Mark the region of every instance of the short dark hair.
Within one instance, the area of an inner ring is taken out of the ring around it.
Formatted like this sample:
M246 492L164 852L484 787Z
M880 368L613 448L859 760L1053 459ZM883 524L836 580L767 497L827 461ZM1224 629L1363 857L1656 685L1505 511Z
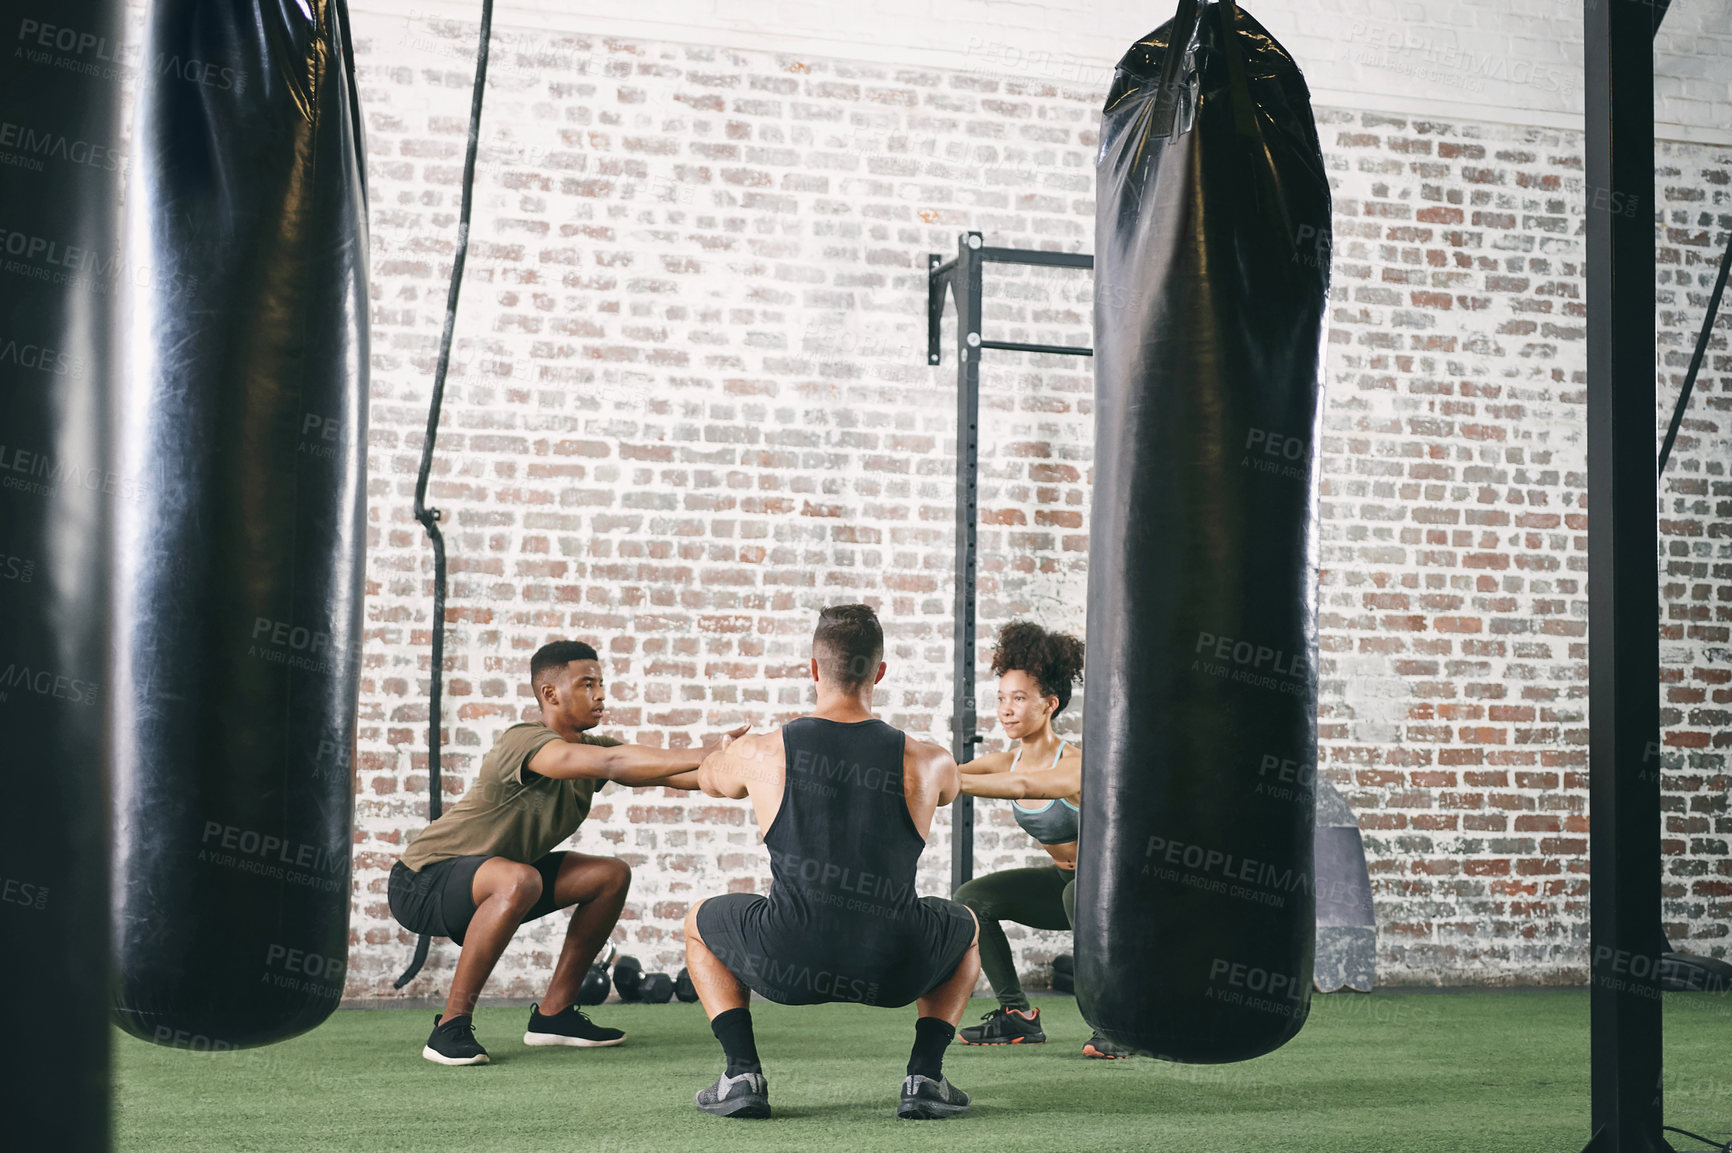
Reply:
M531 660L530 671L532 689L539 695L539 688L549 678L549 674L555 673L571 662L585 660L599 661L599 655L592 646L584 642L567 640L549 643L536 651Z
M1074 636L1048 631L1031 621L1011 621L1000 629L992 658L992 672L999 677L1012 670L1022 671L1036 682L1044 695L1058 697L1058 704L1053 713L1054 717L1070 703L1073 683L1083 675L1084 643Z
M884 651L882 629L873 609L865 603L827 607L821 611L813 637L812 652L823 678L845 689L857 689L873 682Z

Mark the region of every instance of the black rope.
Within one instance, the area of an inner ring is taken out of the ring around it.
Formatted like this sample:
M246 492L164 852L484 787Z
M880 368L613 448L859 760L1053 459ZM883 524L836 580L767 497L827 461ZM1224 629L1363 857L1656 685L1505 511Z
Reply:
M473 186L489 47L492 0L482 0L479 42L463 174L458 236L423 448L414 497L414 517L425 528L432 545L434 557L434 599L432 625L429 712L429 821L441 816L441 788L442 681L447 567L445 544L439 525L440 510L427 507L425 502L435 448L469 236ZM413 980L424 965L430 945L430 934L420 935L410 967L393 983L399 990Z
M1709 1153L1732 1153L1732 1142L1722 1142L1673 1126L1662 1126L1662 1130L1677 1133L1701 1142L1710 1147Z
M1732 266L1732 234L1729 234L1727 250L1720 265L1718 276L1709 301L1705 320L1697 341L1689 368L1658 458L1657 475L1663 475L1709 341L1711 337L1719 306Z

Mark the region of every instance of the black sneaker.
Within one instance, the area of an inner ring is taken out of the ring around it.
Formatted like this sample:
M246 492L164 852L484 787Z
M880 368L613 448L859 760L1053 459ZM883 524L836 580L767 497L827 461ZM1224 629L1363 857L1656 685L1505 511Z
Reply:
M1107 1059L1123 1059L1135 1055L1135 1051L1110 1041L1104 1037L1097 1031L1083 1047L1083 1055L1088 1058Z
M472 1016L462 1015L443 1022L441 1014L435 1016L435 1026L421 1054L427 1060L446 1065L477 1065L489 1063L489 1057L485 1049L479 1044L474 1035Z
M985 1024L960 1030L956 1039L967 1045L1044 1044L1046 1037L1039 1023L1040 1010L1036 1009L1023 1010L1000 1007L981 1017Z
M549 1016L540 1015L538 1003L532 1006L529 1023L523 1038L524 1044L531 1046L607 1047L619 1044L627 1037L622 1030L595 1025L588 1016L574 1005L559 1013Z
M771 1114L765 1075L758 1073L744 1073L730 1077L724 1073L711 1085L698 1092L695 1098L697 1107L701 1110L718 1116L738 1118L768 1118Z
M935 1080L922 1075L908 1075L903 1081L897 1115L899 1119L941 1119L969 1112L970 1096L953 1085L944 1077Z

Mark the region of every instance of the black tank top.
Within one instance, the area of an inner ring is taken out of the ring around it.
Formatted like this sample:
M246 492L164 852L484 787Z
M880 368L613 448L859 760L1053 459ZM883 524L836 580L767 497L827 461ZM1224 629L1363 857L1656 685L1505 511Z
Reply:
M782 726L786 763L784 797L764 841L771 857L770 919L783 931L820 934L826 943L846 947L861 961L882 948L891 949L900 923L916 905L916 866L925 845L908 811L903 785L904 733L879 720L845 723L805 717Z

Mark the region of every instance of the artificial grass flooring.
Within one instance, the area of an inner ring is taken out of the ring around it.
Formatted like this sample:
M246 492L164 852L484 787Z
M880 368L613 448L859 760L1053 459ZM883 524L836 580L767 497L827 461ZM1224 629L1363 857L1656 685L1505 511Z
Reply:
M418 1055L432 1023L432 1010L343 1010L312 1033L264 1049L214 1055L173 1052L115 1033L116 1149L123 1153L429 1153L457 1149L495 1153L634 1153L901 1150L1078 1151L1464 1153L1579 1151L1589 1139L1588 995L1583 989L1318 996L1302 1034L1274 1054L1229 1066L1181 1066L1145 1059L1102 1062L1080 1056L1088 1031L1070 998L1039 997L1047 1045L949 1049L945 1073L975 1097L971 1115L939 1122L900 1122L893 1116L912 1032L913 1010L753 1005L775 1116L765 1121L729 1121L698 1113L691 1096L721 1070L719 1052L698 1005L601 1005L591 1016L629 1032L627 1043L610 1049L528 1048L521 1043L528 1008L481 1008L476 1029L494 1064L469 1068L438 1067ZM1724 1141L1732 1138L1732 996L1672 993L1666 997L1666 1121ZM965 1024L993 1005L977 998ZM1674 1134L1680 1152L1698 1146Z

